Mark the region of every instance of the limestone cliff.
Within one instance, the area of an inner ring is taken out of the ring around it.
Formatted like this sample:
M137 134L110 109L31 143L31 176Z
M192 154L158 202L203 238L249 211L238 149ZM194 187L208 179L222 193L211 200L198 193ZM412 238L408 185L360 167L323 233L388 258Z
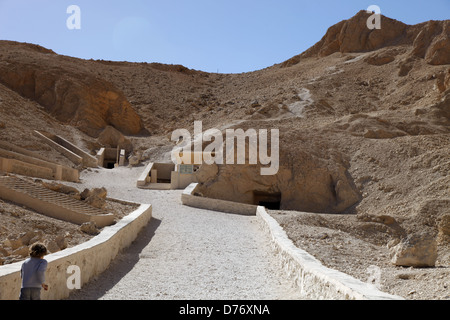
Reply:
M329 28L323 38L313 46L301 54L294 57L288 60L281 65L288 66L298 63L301 59L311 57L325 57L337 52L346 53L367 52L387 47L407 45L411 47L410 55L425 59L429 64L436 65L444 65L450 63L450 21L430 21L416 25L408 25L396 20L381 15L381 29L369 29L367 26L367 21L372 14L365 11L361 11L350 19L341 21Z
M0 83L15 91L24 97L37 102L51 115L65 124L69 124L94 137L98 135L106 126L111 125L123 133L133 135L139 134L144 128L140 117L134 110L123 94L116 86L87 70L80 69L76 70L74 66L68 65L65 57L56 55L51 50L35 49L41 47L22 44L3 42L1 47L0 74ZM21 50L19 54L14 54L14 50ZM2 51L7 53L1 55Z

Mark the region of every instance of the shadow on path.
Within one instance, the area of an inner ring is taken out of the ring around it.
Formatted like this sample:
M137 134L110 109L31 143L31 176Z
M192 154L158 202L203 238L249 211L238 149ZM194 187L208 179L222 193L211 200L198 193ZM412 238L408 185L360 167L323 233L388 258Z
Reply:
M150 242L155 234L155 232L161 223L161 220L152 217L149 223L141 231L134 242L127 248L120 252L105 271L96 277L92 279L79 290L74 290L66 300L98 300L118 283L126 274L130 272L139 260L139 256L142 251Z

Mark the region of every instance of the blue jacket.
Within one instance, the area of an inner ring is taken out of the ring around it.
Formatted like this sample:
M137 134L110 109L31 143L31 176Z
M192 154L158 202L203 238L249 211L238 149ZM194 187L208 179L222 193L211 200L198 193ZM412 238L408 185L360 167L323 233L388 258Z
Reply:
M47 268L47 262L45 259L35 258L31 257L24 261L21 268L22 288L41 288L43 283L45 282L45 272Z

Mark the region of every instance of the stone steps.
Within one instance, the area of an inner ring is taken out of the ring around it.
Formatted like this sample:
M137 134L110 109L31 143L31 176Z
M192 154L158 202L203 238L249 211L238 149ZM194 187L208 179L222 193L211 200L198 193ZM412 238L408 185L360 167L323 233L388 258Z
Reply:
M18 178L11 176L2 176L0 179L0 198L20 204L31 208L45 215L71 222L79 224L90 221L96 222L97 226L101 227L112 224L114 220L113 215L91 206L81 201L64 194L56 192Z

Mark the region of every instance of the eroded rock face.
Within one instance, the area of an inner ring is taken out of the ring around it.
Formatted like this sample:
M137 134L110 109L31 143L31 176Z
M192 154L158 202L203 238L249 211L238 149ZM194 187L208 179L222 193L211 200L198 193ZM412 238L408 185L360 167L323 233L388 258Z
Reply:
M417 57L424 58L429 64L438 65L450 64L450 25L449 21L428 21L423 27L414 39L412 54Z
M97 140L100 143L104 146L115 148L120 147L121 149L125 149L127 153L129 153L133 150L133 146L132 142L128 139L119 131L113 127L111 126L107 126L100 134Z
M426 23L415 25L408 25L396 20L381 16L381 29L369 29L367 26L367 21L372 14L362 10L353 17L347 20L342 21L330 27L325 35L320 41L303 53L288 60L281 65L285 67L298 63L302 58L315 57L325 57L337 52L344 53L349 53L368 52L392 46L405 45L410 46L411 56L425 59L429 64L436 65L450 64L450 21L430 21ZM388 63L394 60L393 56L387 57L376 57L368 60L369 63L377 65Z
M381 23L381 29L369 29L367 26L367 20L372 15L364 11L360 11L355 16L350 19L342 21L335 25L329 28L324 37L315 45L303 53L302 57L318 56L322 57L327 56L336 52L346 53L371 51L382 48L394 43L403 42L408 41L405 37L405 33L407 25L399 21L382 16Z
M94 73L70 70L65 67L58 59L64 59L56 55L46 56L44 60L37 57L32 62L30 56L10 54L7 59L3 59L0 63L0 83L15 91L22 96L37 102L51 115L64 123L72 125L89 135L95 137L109 124L123 133L132 135L140 133L144 128L140 117L131 106L122 92L111 83L102 79L95 77Z
M309 162L302 161L302 165L298 167L281 166L277 174L270 176L260 176L260 167L255 165L202 165L197 174L197 178L200 185L198 190L202 195L212 198L252 204L258 204L258 194L266 195L270 198L279 197L279 202L280 209L293 210L321 213L340 213L346 211L360 200L360 196L345 168L339 165L334 168L330 168L311 159Z

